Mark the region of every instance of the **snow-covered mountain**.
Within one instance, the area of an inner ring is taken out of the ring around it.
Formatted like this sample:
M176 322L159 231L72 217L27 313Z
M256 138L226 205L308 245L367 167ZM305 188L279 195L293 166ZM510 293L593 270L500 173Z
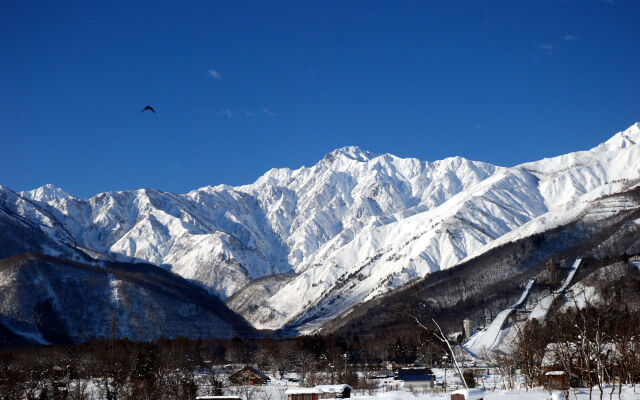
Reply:
M350 146L331 152L313 166L296 169L272 169L251 185L206 187L184 194L171 194L148 189L103 193L88 199L78 199L51 185L18 194L4 188L0 188L0 210L36 226L54 245L41 246L42 252L70 257L98 256L104 259L149 261L198 283L224 300L257 279L286 272L285 279L260 280L260 288L253 297L245 289L241 301L231 301L229 305L259 328L295 327L302 331L311 331L352 306L485 251L510 232L545 229L560 220L545 217L549 212L592 200L611 191L621 190L640 177L640 124L635 124L593 149L506 168L456 157L433 162L399 158L388 154L378 155Z
M145 189L133 191L103 193L89 199L78 199L50 185L19 194L20 201L29 203L30 209L20 208L15 211L43 224L57 223L61 235L83 247L123 260L133 259L163 266L184 277L198 282L224 299L254 279L278 273L299 272L326 258L329 252L346 244L365 227L385 224L429 209L441 204L459 192L473 186L495 172L496 168L488 164L453 158L429 164L413 159L401 159L390 155L376 156L353 146L333 151L311 168L270 170L253 184L236 188L226 186L206 187L184 194L174 194Z
M543 231L569 221L556 218L545 219L545 215L554 210L575 210L574 204L594 200L600 196L625 189L640 178L640 123L634 125L593 149L520 165L512 168L495 168L491 175L459 192L445 201L420 212L399 216L385 224L371 224L366 226L346 244L333 247L331 240L317 251L313 260L302 265L301 274L267 300L260 299L255 306L240 310L256 327L273 328L289 325L304 331L312 331L350 307L424 276L430 272L451 267L469 257L475 256L489 249L496 240L535 219L534 223L509 238L513 240L536 229Z
M140 340L151 340L161 337L211 337L256 336L257 332L243 319L231 311L217 297L173 274L148 264L122 264L110 262L99 266L70 261L34 253L26 253L0 261L0 346L34 343L42 344L79 342L98 337L110 337L112 326L118 339L125 337Z

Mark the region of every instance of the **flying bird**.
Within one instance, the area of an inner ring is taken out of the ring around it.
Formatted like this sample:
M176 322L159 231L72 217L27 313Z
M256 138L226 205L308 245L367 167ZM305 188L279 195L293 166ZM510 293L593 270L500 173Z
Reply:
M154 109L149 105L148 105L142 109L141 112L141 113L147 110L149 110L153 112L154 113L156 113Z

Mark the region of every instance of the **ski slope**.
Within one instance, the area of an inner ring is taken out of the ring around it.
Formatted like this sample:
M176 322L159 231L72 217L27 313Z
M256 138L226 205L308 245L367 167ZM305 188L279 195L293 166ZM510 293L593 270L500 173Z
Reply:
M568 288L572 281L581 264L582 258L579 258L574 261L569 273L566 278L561 287L549 295L544 297L534 308L531 313L529 317L530 321L532 319L544 320L545 319L550 308L554 301L565 293L566 289Z
M518 300L510 307L499 313L486 330L481 331L473 335L464 346L466 348L473 353L477 354L483 350L487 350L488 351L494 348L500 341L503 329L510 315L520 307L526 300L535 282L535 278L531 278L528 282L523 292Z

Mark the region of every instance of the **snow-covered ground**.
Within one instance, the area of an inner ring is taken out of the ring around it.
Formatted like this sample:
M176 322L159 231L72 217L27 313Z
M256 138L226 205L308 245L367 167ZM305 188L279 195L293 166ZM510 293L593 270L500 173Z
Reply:
M401 400L405 399L428 400L449 400L452 391L463 388L451 369L446 369L448 386L446 393L441 391L429 393L425 393L421 391L411 391L397 386L398 381L390 380L380 380L377 388L371 390L355 389L351 394L351 398L365 400ZM484 375L481 380L477 381L478 388L485 391L484 400L551 400L551 393L543 388L525 389L523 376L513 376L513 384L515 389L503 391L502 386L505 382L499 375ZM260 386L230 386L225 389L225 395L236 395L245 400L287 400L286 393L287 389L300 387L298 383L293 382L289 379L281 379L273 378L268 385ZM635 388L630 385L623 385L620 400L640 400L640 383ZM101 396L100 383L96 381L88 381L87 386L87 393L92 400L105 400ZM588 400L589 396L587 387L586 388L570 389L569 400ZM433 372L439 387L444 380L445 370L435 368ZM608 385L603 385L603 399L608 400L612 387ZM198 396L207 396L212 392L205 386L199 387ZM593 387L592 400L599 399L600 393L598 387ZM618 400L618 386L616 386L612 397ZM288 373L285 378L298 378L296 373ZM206 376L201 376L202 383L206 382ZM396 383L395 388L392 382Z
M484 400L544 400L551 399L551 394L547 391L539 390L531 390L527 391L523 390L491 391L485 392ZM424 394L394 391L379 394L372 396L356 396L351 398L366 400L399 400L408 399L431 400L450 400L450 394ZM622 392L621 399L626 400L635 400L640 399L640 386L634 394L632 387L624 387ZM575 394L572 389L568 400L586 400L589 398L587 389L579 389ZM599 398L599 391L595 390L593 394L593 399ZM603 398L608 399L608 392L606 389ZM617 400L617 389L613 397Z
M402 382L391 378L376 381L378 385L376 389L370 390L356 389L351 393L351 398L366 400L398 400L407 399L430 400L449 400L451 392L458 389L463 389L461 382L452 369L432 368L433 373L436 377L436 386L440 388L431 393L427 393L402 387ZM551 393L542 387L526 390L524 376L513 376L513 385L515 389L509 390L502 389L507 383L500 375L488 374L477 378L477 387L486 391L484 400L551 400ZM280 379L272 378L270 385L251 387L252 399L259 400L286 400L286 389L299 387L298 383L293 383L288 379ZM622 387L621 400L640 400L640 383L635 389L630 384ZM588 400L588 388L570 389L569 400ZM611 389L611 385L603 385L603 398L608 400ZM600 393L598 387L593 388L592 399L598 399ZM446 393L442 392L442 385L445 380L446 373L447 388ZM225 394L242 393L242 390L237 390L230 389ZM288 373L285 378L298 378L296 373ZM618 385L616 386L614 396L617 400Z
M386 391L378 390L373 394L360 390L356 390L352 393L351 398L365 400L400 400L407 399L430 400L449 400L452 389L444 393L423 393L416 391L412 392L407 390L394 390ZM484 400L551 400L552 393L541 388L527 390L523 389L505 390L486 390ZM286 400L286 389L296 386L273 385L252 388L252 398L258 400ZM627 385L622 388L621 397L622 400L640 400L640 384L636 387L635 392L632 386ZM588 388L580 388L578 389L571 389L569 395L569 400L589 400ZM603 399L608 399L612 387L604 385L603 390ZM598 399L600 393L598 389L594 388L592 395L593 400ZM616 386L613 398L618 399L618 389Z
M374 394L364 394L361 390L357 390L352 394L351 398L364 400L372 399L370 400L398 400L409 399L432 400L450 400L450 391L443 393L428 393L412 392L405 390L378 391ZM484 400L551 400L552 394L547 390L540 388L527 390L523 389L505 390L486 390ZM286 386L272 385L257 388L253 393L255 399L286 400L285 390ZM621 400L640 400L640 384L635 391L632 386L623 386L621 396ZM589 400L588 389L584 388L578 389L571 389L568 400ZM603 399L608 399L611 386L605 386L604 389ZM599 390L595 387L592 394L592 399L599 399ZM616 386L613 398L618 399L617 394L618 390Z

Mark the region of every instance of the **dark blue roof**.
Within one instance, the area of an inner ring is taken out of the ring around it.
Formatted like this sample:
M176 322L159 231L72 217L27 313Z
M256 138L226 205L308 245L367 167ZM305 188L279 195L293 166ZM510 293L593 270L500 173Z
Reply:
M435 375L429 374L420 374L418 375L404 375L400 377L396 378L399 380L408 381L435 381Z

